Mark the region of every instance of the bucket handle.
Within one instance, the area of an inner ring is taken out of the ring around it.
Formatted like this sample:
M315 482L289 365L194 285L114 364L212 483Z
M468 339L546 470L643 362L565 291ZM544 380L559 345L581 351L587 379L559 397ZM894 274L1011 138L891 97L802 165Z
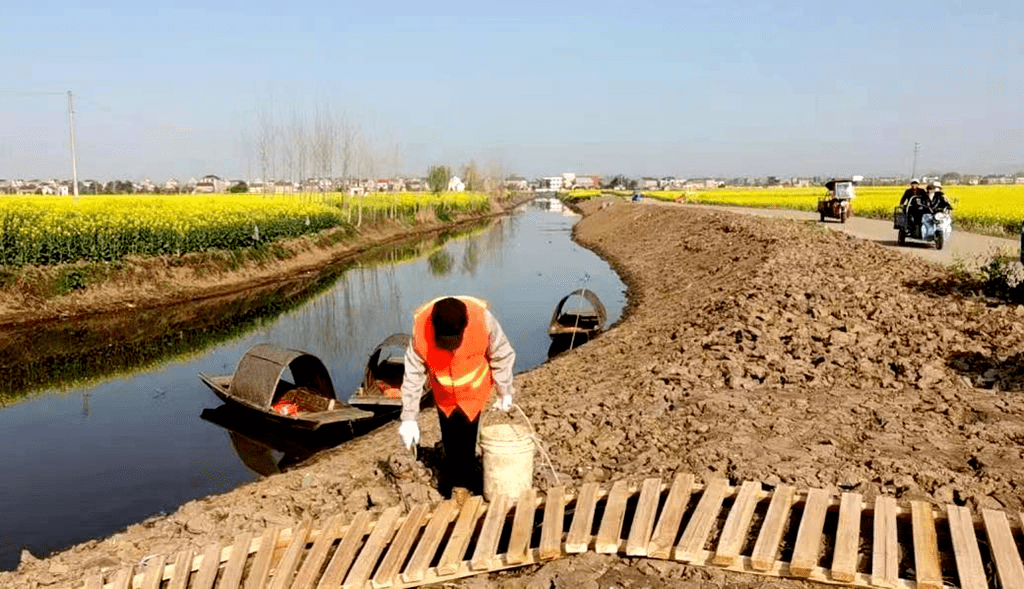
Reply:
M520 406L516 403L512 403L511 407L515 409L526 423L530 431L528 435L534 442L538 448L552 474L556 485L561 485L560 480L557 473L554 468L550 456L545 447L542 441L528 417ZM480 425L478 428L477 443L479 443L482 428L483 418L481 414ZM485 410L482 414L486 414L490 411Z

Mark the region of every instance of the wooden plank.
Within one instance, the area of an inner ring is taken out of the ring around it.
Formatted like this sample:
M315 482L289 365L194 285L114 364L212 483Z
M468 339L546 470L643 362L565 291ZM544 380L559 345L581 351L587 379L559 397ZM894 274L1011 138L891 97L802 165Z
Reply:
M590 540L599 487L597 483L591 482L583 485L576 500L574 514L565 543L565 551L570 554L585 552L588 548Z
M752 552L751 567L756 571L768 571L775 565L779 554L780 545L790 513L795 491L794 487L787 485L780 485L775 489Z
M829 492L823 489L812 488L808 491L790 565L790 571L794 576L806 578L817 565L821 548L825 516L831 499Z
M616 554L618 550L625 514L627 502L631 494L627 481L619 480L614 483L607 499L595 543L595 553Z
M328 518L305 558L295 577L290 589L312 589L315 585L328 554L339 534L343 519L341 514L337 514Z
M230 555L226 563L224 573L218 586L218 589L237 589L240 585L245 564L249 554L249 549L254 534L251 532L247 532L238 536L231 548Z
M880 496L875 501L873 528L873 540L871 581L873 585L884 587L895 587L898 580L898 565L899 557L897 539L896 514L896 503L895 498Z
M671 552L679 532L680 525L694 485L694 478L692 474L678 473L674 479L664 506L654 528L650 542L647 549L647 555L652 558L667 559L671 556Z
M860 537L860 530L863 501L862 495L857 493L842 493L841 498L835 545L831 569L831 575L834 580L844 582L851 582L856 578Z
M541 536L539 548L539 557L545 560L555 558L562 554L562 540L564 524L565 506L565 486L558 486L548 490L545 502Z
M943 585L939 556L936 530L933 511L930 504L922 501L911 501L914 561L915 565L917 589L942 589Z
M443 552L437 568L440 575L453 573L458 569L459 563L463 560L473 532L481 514L482 497L474 495L468 498L463 505L451 534Z
M155 555L146 560L146 566L142 580L141 589L160 589L163 579L164 568L166 561L166 555Z
M372 587L378 589L392 585L405 561L424 523L424 518L430 513L430 507L427 503L413 506L392 542L371 582Z
M277 547L277 543L281 530L280 526L269 526L261 535L256 553L245 584L245 589L265 589L269 582L269 574L273 556ZM179 589L185 589L184 585Z
M221 548L220 544L211 544L202 552L199 566L192 584L195 589L212 589L215 580L217 575L220 563L220 554Z
M729 487L727 479L717 478L708 482L675 550L674 559L686 562L694 561L703 549L709 534L717 520L725 496Z
M1007 518L1003 512L990 509L982 509L982 516L990 547L995 563L1002 589L1024 589L1024 565L1021 561Z
M728 566L737 560L747 536L761 489L760 482L747 481L743 482L725 522L712 563L719 566Z
M949 525L959 580L961 589L988 589L988 584L978 545L972 514L968 508L951 504L946 506Z
M647 478L642 484L640 494L627 540L626 547L626 556L646 556L654 525L660 500L661 479L657 478Z
M497 546L508 512L508 496L501 494L492 500L488 506L483 525L470 561L470 569L476 571L487 570L495 565Z
M405 571L400 576L405 583L414 583L422 580L442 540L450 522L458 511L459 507L455 501L447 500L440 504L430 519Z
M371 514L367 511L362 511L357 513L348 527L337 549L328 564L318 585L318 589L336 589L342 582L363 543L363 539L369 526Z
M187 548L178 552L173 562L172 571L167 589L187 589L189 578L191 574L194 553L191 548Z
M313 524L308 521L294 528L294 533L281 559L273 573L269 587L273 589L288 589L297 566L308 542L308 536Z
M515 511L508 548L505 556L507 564L516 564L525 562L528 554L530 542L533 535L533 528L536 512L537 497L535 488L527 488L522 492L515 506Z
M130 589L134 571L134 567L128 566L130 567L123 568L117 571L111 584L111 589Z
M394 506L385 510L380 516L366 540L365 544L355 560L342 585L343 589L361 588L366 585L373 571L384 548L391 540L394 534L396 525L402 511L402 506Z

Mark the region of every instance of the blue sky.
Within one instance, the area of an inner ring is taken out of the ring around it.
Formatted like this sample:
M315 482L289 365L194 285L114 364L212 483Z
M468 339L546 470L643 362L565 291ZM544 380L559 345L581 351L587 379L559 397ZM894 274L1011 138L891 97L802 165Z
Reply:
M185 178L213 173L233 178L260 175L253 144L262 127L257 112L270 113L279 131L293 118L311 119L317 108L345 118L366 136L374 173L423 173L432 162L459 166L470 159L533 177L571 171L583 174L677 175L910 174L915 140L921 144L917 172L935 169L985 173L1024 170L1024 12L1013 2L852 2L835 6L803 2L445 2L228 2L221 0L178 0L171 6L133 1L71 3L44 1L8 3L0 11L5 26L0 52L0 177L70 177L65 91L75 94L80 178Z

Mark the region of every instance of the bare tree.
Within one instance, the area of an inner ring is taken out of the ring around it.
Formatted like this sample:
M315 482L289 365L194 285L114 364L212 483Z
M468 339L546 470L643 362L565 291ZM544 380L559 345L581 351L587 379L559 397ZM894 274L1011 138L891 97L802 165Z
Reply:
M332 177L335 146L337 131L331 111L328 105L324 105L321 109L318 105L315 115L313 138L313 157L315 162L316 174L320 179L320 188L323 193L324 181L328 181Z
M262 103L257 108L256 153L262 179L266 183L274 174L274 166L275 158L274 147L276 135L272 112L266 104Z
M309 142L307 136L306 124L304 119L297 110L293 109L291 114L287 140L290 157L290 179L301 184L306 179L308 168Z

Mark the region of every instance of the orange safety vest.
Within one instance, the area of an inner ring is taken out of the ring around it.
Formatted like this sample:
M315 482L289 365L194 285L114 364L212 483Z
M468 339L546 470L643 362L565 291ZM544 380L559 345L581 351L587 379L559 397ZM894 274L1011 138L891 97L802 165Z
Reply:
M432 300L417 310L414 316L414 349L425 362L430 386L437 406L446 416L450 416L457 405L472 421L480 414L495 388L495 384L487 355L490 335L486 325L486 302L472 297L461 296L455 297L467 304L468 320L460 346L453 352L439 348L434 341L434 330L430 318L434 304L441 299Z

